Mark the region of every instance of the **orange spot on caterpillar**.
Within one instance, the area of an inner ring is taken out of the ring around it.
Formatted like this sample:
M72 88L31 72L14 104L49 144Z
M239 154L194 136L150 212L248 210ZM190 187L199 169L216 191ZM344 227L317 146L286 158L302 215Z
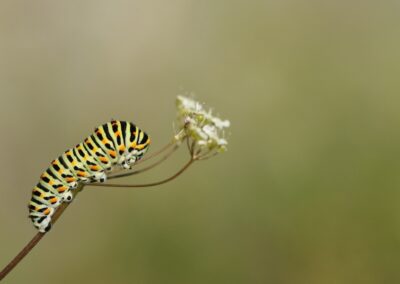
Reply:
M62 193L66 191L67 189L67 187L63 186L61 187L60 187L57 189L59 193Z
M53 204L57 203L57 198L55 197L51 199L50 198L50 202Z
M50 209L48 208L43 212L45 215L49 215L50 213Z
M109 153L112 158L116 158L116 152L112 150L110 150Z
M90 169L94 171L96 171L100 170L100 167L96 165L92 165L91 167L90 165Z
M102 162L108 162L108 159L105 157L99 157L99 160Z
M77 171L77 175L80 177L86 177L86 172L82 171Z

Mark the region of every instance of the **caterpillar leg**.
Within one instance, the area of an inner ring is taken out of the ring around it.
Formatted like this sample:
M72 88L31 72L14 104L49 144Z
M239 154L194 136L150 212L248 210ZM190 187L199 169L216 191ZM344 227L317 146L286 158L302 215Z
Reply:
M92 173L92 175L90 179L90 182L102 182L106 181L107 177L106 173L103 170L102 172L98 172Z
M107 173L106 175L105 171L100 171L102 172L97 172L93 174L92 179L97 182L105 182L107 179Z
M107 176L105 174L104 178L100 178L98 181L101 183L103 183L107 180Z
M136 159L131 153L127 153L129 154L124 154L124 155L120 157L120 159L117 164L122 167L122 168L127 170L132 168L132 165L135 163Z
M131 168L131 164L132 166L136 161L136 156L131 156L131 158L130 156L128 161L127 159L127 162Z
M71 187L62 186L62 187L57 188L59 195L60 193L62 197L62 201L64 201L68 202L72 201L73 197L72 193L71 191L77 188L77 186Z
M78 182L76 181L70 181L75 178L72 177L72 174L71 176L67 176L66 175L65 180L70 183L68 183L69 189L76 189L78 186Z
M123 169L128 169L126 170L131 169L131 166L128 160L124 160L121 164L121 165Z
M99 172L95 174L94 175L93 179L96 181L101 182L105 182L107 180L107 176L105 172Z
M73 199L73 195L71 191L70 190L66 192L63 197L64 197L64 201L67 202L71 202Z

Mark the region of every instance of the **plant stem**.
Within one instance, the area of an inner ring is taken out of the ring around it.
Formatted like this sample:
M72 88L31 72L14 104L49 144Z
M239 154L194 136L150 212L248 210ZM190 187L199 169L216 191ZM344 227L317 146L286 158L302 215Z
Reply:
M88 186L93 186L112 187L126 187L131 188L146 187L150 187L160 185L168 182L176 178L184 172L195 160L196 159L191 158L179 171L172 176L166 179L156 182L144 184L132 184L128 185L122 184L116 184L98 183L88 184Z
M0 281L10 272L14 269L16 265L18 265L21 260L35 247L46 234L47 233L44 233L38 232L31 240L14 258L1 272L0 270ZM52 217L52 224L54 224L57 220L63 213L70 203L63 202L57 209ZM74 198L78 192L82 190L84 185L80 185L74 192Z
M172 141L159 150L155 152L145 156L145 157L136 163L137 164L141 163L154 157L160 154L165 151L172 146L176 144L176 142L177 141L173 140Z
M24 258L36 245L42 238L45 234L45 233L38 232L32 239L18 254L0 273L0 281Z
M0 281L12 271L20 262L40 241L47 233L38 232L31 240L10 262L4 269L0 271ZM155 163L142 169L127 173L111 176L110 179L120 177L124 177L143 172L148 170L156 166L168 158L179 146L175 144L175 140L171 142L159 150L143 159L137 162L137 164L154 157L160 154L168 149L172 146L175 145L175 147L161 159ZM103 184L88 184L86 185L101 186L126 187L147 187L159 185L165 183L174 179L184 172L196 159L191 158L189 162L174 175L164 180L157 182L147 184L137 185L125 185ZM65 202L60 205L57 209L52 217L52 224L54 224L63 213L70 204ZM74 197L82 190L85 185L81 184L78 188L73 191Z
M144 158L140 160L135 162L135 166L136 166L153 158L161 154L170 148L170 147L175 146L175 147L158 162L156 162L154 166L149 166L145 168L140 170L130 171L127 172L127 170L122 168L113 169L112 171L108 172L111 175L107 178L109 179L113 179L113 178L129 176L143 172L154 167L160 163L168 158L173 152L179 148L179 145L178 145L176 140L172 140L171 142L167 144L163 147L155 152L145 156ZM121 175L120 172L124 172Z
M179 147L177 144L173 149L164 156L158 161L153 164L138 170L127 172L120 174L113 175L109 177L108 176L108 180L122 177L125 177L141 173L151 169L155 167L160 164L171 156ZM137 162L141 162L143 160L141 160ZM161 153L160 151L159 154Z

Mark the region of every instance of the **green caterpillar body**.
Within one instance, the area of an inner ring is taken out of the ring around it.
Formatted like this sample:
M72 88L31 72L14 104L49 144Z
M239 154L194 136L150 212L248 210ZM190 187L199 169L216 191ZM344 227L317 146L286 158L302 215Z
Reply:
M104 182L107 178L107 174L115 167L121 167L128 170L136 161L140 160L147 150L151 140L147 134L132 123L124 121L112 120L112 121L100 126L88 137L83 142L68 150L52 162L50 166L40 177L38 184L33 188L32 195L29 205L29 215L35 227L41 232L48 232L51 228L51 222L52 216L57 208L61 203L72 201L73 196L72 191L77 188L79 184L86 184L94 182Z

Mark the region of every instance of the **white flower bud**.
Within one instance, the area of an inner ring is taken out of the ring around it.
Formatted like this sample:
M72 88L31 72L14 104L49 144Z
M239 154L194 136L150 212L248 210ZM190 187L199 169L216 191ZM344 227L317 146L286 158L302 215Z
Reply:
M178 120L178 125L181 130L178 135L175 136L176 139L183 139L188 138L192 140L197 148L198 151L207 154L214 150L218 152L222 152L226 151L228 141L223 137L223 130L230 127L230 120L222 120L214 115L213 117L211 110L207 112L202 104L189 98L182 96L177 96ZM184 132L184 135L180 134Z

